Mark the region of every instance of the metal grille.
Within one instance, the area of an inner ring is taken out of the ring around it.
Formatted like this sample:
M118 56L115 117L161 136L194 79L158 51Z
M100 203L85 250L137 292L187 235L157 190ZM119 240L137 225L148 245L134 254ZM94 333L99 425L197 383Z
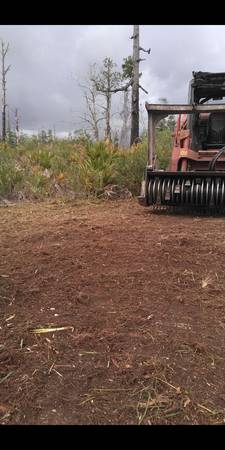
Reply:
M225 118L224 114L222 114L212 113L209 120L209 126L208 137L207 142L210 144L225 144Z

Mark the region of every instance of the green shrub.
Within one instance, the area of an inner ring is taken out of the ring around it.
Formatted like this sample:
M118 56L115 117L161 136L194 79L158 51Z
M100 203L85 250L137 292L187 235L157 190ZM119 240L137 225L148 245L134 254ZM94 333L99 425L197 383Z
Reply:
M160 130L156 129L156 151L158 159L159 167L161 169L167 169L168 167L171 155L172 145L172 139L171 130L167 128Z
M0 195L8 195L13 192L14 188L21 182L22 178L23 177L21 172L17 166L16 165L16 160L11 149L7 148L3 148L5 149L0 149Z
M119 157L117 161L116 174L117 172L116 184L126 187L134 194L138 193L140 189L140 185L142 178L143 180L145 165L146 167L147 153L147 143L142 143L144 144L139 144L130 149L126 150L119 150Z
M54 156L54 155L51 150L47 148L42 148L40 149L38 148L30 152L30 158L31 162L35 163L39 165L44 169L49 169L51 168L52 160Z

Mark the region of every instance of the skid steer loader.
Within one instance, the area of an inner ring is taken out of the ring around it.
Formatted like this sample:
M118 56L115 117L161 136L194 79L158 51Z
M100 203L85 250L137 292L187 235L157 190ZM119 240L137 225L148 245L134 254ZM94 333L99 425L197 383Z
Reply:
M225 208L225 101L225 73L193 72L193 78L190 83L189 88L188 104L179 105L152 104L146 103L146 108L148 115L148 162L146 167L144 181L142 182L141 193L138 198L141 205L148 206L152 205L159 206L185 206L209 210L214 209L224 212ZM176 127L173 134L173 145L170 164L167 170L160 170L157 165L157 160L155 138L155 129L158 121L172 114L178 114Z

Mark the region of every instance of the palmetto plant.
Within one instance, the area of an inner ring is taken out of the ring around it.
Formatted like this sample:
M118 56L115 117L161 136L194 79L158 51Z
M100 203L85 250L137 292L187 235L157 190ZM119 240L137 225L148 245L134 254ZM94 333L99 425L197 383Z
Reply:
M82 184L84 185L86 189L93 193L97 193L98 191L103 189L105 185L115 181L117 173L116 172L116 161L118 158L118 153L109 147L104 142L98 142L93 145L88 145L86 155L82 163L80 164L79 171Z

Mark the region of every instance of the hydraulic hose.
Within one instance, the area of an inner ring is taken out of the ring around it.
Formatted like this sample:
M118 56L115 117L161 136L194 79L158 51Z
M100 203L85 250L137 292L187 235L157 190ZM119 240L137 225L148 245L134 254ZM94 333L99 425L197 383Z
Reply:
M218 153L213 157L209 165L209 169L207 170L212 171L216 170L215 169L215 166L216 162L220 157L224 152L225 154L225 146L223 147L222 147Z

